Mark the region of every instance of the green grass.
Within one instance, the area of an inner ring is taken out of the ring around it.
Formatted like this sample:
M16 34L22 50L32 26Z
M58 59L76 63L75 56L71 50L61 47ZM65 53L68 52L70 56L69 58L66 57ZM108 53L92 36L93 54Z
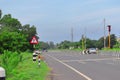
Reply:
M39 68L38 63L38 61L34 62L32 60L32 54L30 53L22 53L23 56L22 61L23 62L19 62L18 66L14 69L13 70L11 73L12 74L8 74L6 80L46 80L47 74L48 76L49 68L46 63L43 62L45 61L41 61L41 65Z
M102 51L107 51L116 52L120 52L120 48L114 48L110 49L108 48L104 48L106 49L102 49Z

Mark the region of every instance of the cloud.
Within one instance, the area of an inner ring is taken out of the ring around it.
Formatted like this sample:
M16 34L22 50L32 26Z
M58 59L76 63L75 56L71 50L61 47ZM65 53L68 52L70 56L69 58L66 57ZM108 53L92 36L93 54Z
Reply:
M110 9L99 10L95 11L90 13L90 12L86 14L82 14L78 16L75 16L74 19L76 21L82 21L80 22L91 20L98 18L103 18L113 16L118 15L119 18L120 16L119 17L120 12L120 8L108 8Z

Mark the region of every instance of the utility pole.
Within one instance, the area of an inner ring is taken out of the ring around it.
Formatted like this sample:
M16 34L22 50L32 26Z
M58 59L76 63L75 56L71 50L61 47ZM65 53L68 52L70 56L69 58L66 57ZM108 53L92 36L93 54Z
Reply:
M84 35L85 33L84 38L84 47L86 50L86 26L85 28L85 32Z
M82 48L84 51L85 47L85 42L84 35L82 35Z
M86 37L83 33L82 38L82 49L85 50L86 48Z
M73 42L73 26L71 29L71 42Z
M105 25L106 27L105 22L106 22L104 18L104 48L106 48L106 28Z

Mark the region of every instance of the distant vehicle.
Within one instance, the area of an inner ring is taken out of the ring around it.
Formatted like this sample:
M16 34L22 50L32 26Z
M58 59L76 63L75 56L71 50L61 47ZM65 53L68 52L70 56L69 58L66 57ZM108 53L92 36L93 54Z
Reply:
M34 51L36 54L37 55L41 53L40 50L36 50Z
M88 51L89 54L96 54L97 53L97 49L95 48L89 48Z
M44 49L43 47L42 52L48 52L48 51L45 47Z

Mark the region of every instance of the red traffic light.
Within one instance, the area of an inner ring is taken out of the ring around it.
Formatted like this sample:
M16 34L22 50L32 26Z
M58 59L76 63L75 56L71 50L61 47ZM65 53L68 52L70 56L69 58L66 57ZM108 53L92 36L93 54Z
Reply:
M111 25L108 25L108 30L110 33L111 29Z

